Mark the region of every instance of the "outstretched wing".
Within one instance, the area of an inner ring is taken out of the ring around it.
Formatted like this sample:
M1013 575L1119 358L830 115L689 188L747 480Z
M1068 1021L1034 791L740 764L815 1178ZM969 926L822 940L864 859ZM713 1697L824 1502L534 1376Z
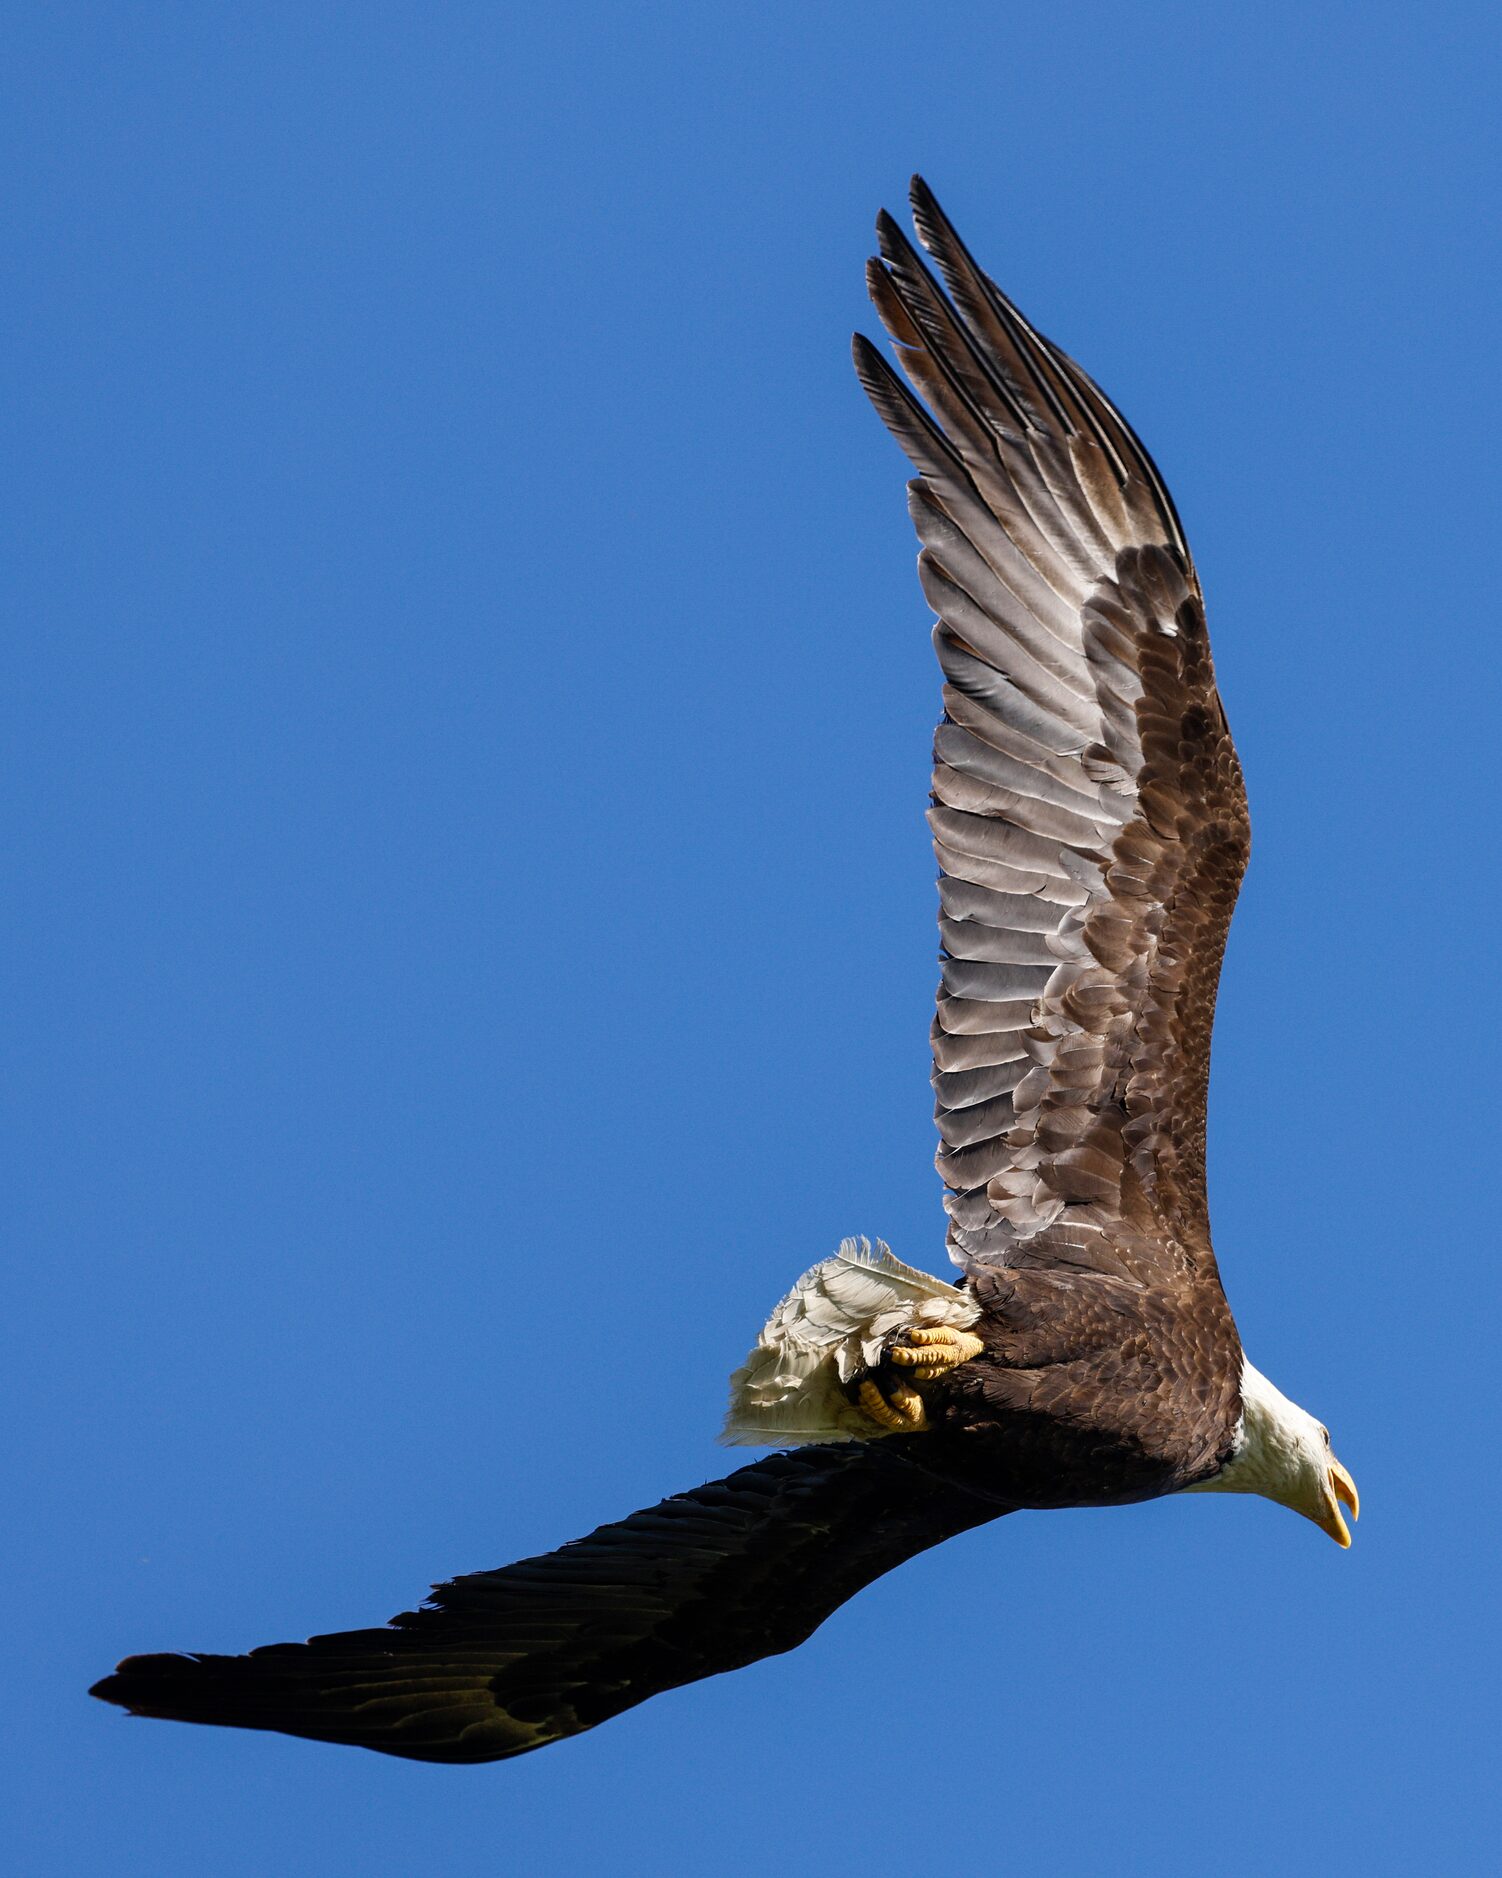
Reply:
M583 1731L657 1693L795 1647L853 1593L909 1557L1008 1509L943 1481L903 1456L901 1437L881 1443L809 1448L773 1457L633 1515L554 1552L439 1586L424 1609L396 1617L390 1626L265 1647L241 1656L151 1655L128 1658L91 1693L140 1715L273 1730L437 1763L500 1760Z
M944 676L944 716L937 733L931 819L940 867L943 974L933 1035L941 1168L956 1262L1069 1263L1151 1281L1210 1261L1203 1158L1210 1036L1221 955L1250 840L1242 777L1214 679L1200 589L1172 502L1149 456L1118 412L1075 363L1035 331L976 265L920 178L911 192L918 234L948 284L947 297L894 222L882 214L869 288L920 404L864 338L854 344L863 386L921 474L909 487L924 591L939 617L934 637Z

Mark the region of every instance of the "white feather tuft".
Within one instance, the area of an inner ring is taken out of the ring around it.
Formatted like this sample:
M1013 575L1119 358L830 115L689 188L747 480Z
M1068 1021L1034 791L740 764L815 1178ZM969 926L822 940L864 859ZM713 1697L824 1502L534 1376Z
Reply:
M845 1384L880 1361L887 1340L914 1325L971 1326L981 1314L973 1300L959 1289L897 1260L884 1243L851 1238L843 1241L837 1254L806 1272L771 1315L746 1363L732 1375L730 1405L720 1438L725 1444L787 1447L819 1442L877 1438L887 1431L847 1398Z

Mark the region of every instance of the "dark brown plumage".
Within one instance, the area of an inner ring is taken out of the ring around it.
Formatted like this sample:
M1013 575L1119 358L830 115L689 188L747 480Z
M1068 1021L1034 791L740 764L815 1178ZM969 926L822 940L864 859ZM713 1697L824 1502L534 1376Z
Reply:
M1167 1493L1216 1475L1238 1440L1242 1355L1211 1252L1205 1190L1205 1107L1216 980L1249 839L1242 779L1213 676L1201 594L1173 505L1151 460L1118 412L1074 363L1035 332L976 266L921 181L914 181L915 223L949 294L884 214L870 291L921 404L865 339L854 344L861 383L919 471L910 498L945 687L930 811L940 870L943 975L932 1040L951 1251L981 1309L982 1354L927 1387L928 1432L780 1454L537 1559L455 1581L391 1625L225 1657L131 1657L94 1692L137 1713L280 1730L435 1761L498 1759L587 1728L654 1693L791 1647L868 1581L931 1544L1013 1508L1116 1503Z
M464 1763L505 1758L591 1727L652 1694L792 1648L856 1591L910 1556L1007 1509L918 1468L902 1453L926 1436L864 1445L814 1447L776 1456L607 1526L555 1552L438 1586L426 1608L393 1618L391 1628L359 1630L232 1656L153 1655L129 1658L92 1692L141 1714L274 1730L428 1761Z

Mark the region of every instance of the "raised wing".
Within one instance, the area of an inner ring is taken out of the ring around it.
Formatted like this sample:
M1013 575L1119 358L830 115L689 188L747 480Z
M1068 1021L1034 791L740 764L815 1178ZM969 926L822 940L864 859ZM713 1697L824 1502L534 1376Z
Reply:
M930 815L940 867L943 974L933 1035L940 1154L955 1262L1066 1263L1151 1282L1211 1261L1203 1160L1210 1037L1221 955L1250 840L1242 776L1215 684L1200 590L1173 504L1151 460L1125 421L1077 365L1034 330L975 264L920 178L912 195L917 233L942 272L949 298L885 213L868 284L903 369L929 407L913 397L870 343L857 336L854 359L867 393L921 474L909 487L924 591L939 617L934 639L945 679Z
M458 1763L504 1759L586 1730L657 1693L793 1648L859 1589L913 1555L1009 1510L917 1466L901 1450L918 1436L779 1454L607 1526L554 1552L439 1586L424 1609L397 1617L391 1625L264 1647L239 1656L161 1654L130 1657L90 1692L140 1715L270 1730L428 1761Z

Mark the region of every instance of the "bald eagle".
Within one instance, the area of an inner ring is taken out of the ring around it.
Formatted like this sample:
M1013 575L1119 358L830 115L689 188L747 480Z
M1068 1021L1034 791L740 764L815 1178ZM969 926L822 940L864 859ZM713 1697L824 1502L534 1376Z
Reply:
M942 978L931 1042L953 1286L854 1240L798 1281L733 1379L726 1438L782 1451L542 1556L454 1580L384 1626L230 1655L131 1656L92 1693L140 1715L267 1729L439 1763L496 1761L583 1731L659 1692L792 1648L871 1580L940 1541L1018 1509L1119 1505L1185 1491L1256 1492L1304 1514L1344 1547L1358 1495L1324 1428L1246 1361L1212 1253L1205 1182L1206 1098L1216 981L1250 838L1241 771L1216 686L1199 584L1169 491L1132 428L1081 368L1031 326L977 265L920 178L913 182L914 227L943 284L884 212L868 286L912 391L862 336L853 345L860 382L918 472L908 491L944 686L930 813L939 871Z

